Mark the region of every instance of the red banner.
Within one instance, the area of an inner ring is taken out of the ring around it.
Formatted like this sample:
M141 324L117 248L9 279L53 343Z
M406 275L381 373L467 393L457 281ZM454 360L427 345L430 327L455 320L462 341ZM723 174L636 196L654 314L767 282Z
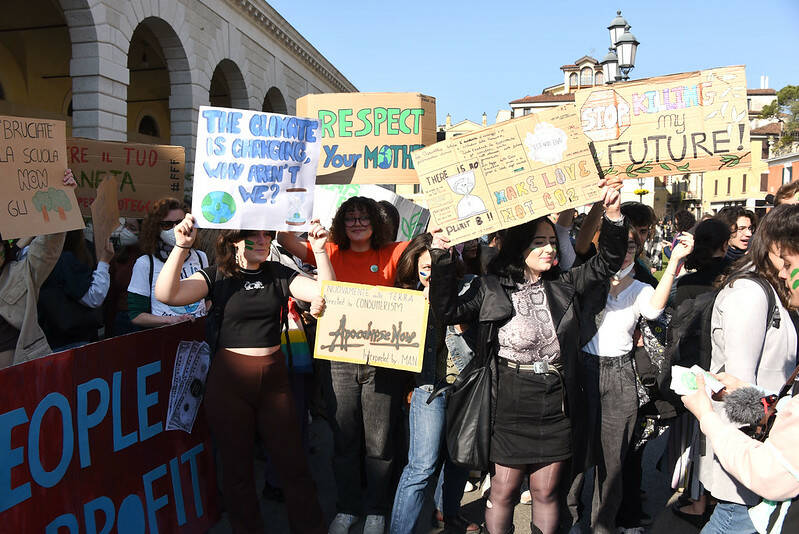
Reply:
M164 430L176 350L179 340L201 340L205 337L202 320L123 336L45 357L0 371L0 532L59 534L105 534L111 531L149 533L205 532L218 520L216 476L210 437L202 409L191 434Z

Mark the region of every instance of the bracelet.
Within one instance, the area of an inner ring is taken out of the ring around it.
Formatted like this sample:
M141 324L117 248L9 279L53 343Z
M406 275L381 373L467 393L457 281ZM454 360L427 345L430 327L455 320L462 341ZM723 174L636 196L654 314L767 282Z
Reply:
M184 246L177 244L175 246L182 249L186 249L187 250L193 248L190 246Z

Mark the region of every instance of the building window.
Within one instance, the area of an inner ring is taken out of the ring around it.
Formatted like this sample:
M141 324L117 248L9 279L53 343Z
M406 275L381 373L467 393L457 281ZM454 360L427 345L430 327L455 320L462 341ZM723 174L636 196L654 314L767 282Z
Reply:
M581 70L580 77L580 86L589 86L593 85L593 73L591 68L586 67Z
M768 182L769 174L767 173L761 173L760 182L761 180L760 186L760 190L763 191L768 191Z
M769 146L768 139L765 139L760 141L761 145L761 159L764 160L769 158Z
M5 96L4 91L2 84L0 84L0 100L5 100Z
M569 77L569 86L572 87L577 87L578 85L578 77L577 73L571 73Z
M595 83L596 85L600 85L604 83L603 81L603 77L602 73L595 73Z
M140 134L147 135L153 137L160 137L159 133L159 129L157 123L153 117L149 115L145 115L141 120L139 125L138 132Z
M714 185L714 196L718 196L718 179L716 179Z
M746 193L746 189L747 175L745 174L743 174L742 185L742 193Z
M421 192L421 188L419 183L413 185L413 193L416 194L420 194Z
M790 166L785 166L783 169L783 177L782 184L786 184L792 181L792 167Z
M731 177L728 177L727 184L727 195L730 195L731 193Z
M529 108L525 108L523 113L524 115L528 115L530 114L532 110Z

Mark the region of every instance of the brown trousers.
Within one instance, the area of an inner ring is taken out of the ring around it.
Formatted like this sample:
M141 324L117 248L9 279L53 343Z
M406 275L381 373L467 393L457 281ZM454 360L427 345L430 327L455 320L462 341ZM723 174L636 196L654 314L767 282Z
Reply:
M264 443L282 484L291 531L296 534L322 534L326 532L314 482L310 474L298 425L284 354L280 351L268 356L244 356L222 349L217 352L209 372L205 397L206 414L219 451L222 470L222 486L226 508L234 533L264 533L264 527L254 475L254 440L256 430Z

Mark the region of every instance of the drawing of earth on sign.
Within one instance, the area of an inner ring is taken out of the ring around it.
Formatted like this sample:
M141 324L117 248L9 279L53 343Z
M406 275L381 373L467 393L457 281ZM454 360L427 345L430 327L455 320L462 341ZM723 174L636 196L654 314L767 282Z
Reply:
M188 314L193 314L199 307L199 302L198 302L183 306L168 306L172 311L179 315Z
M203 198L201 206L202 213L205 219L212 223L218 224L227 222L234 216L236 209L236 205L232 196L226 192L220 191L214 191L209 193Z
M392 151L390 146L384 145L378 153L377 158L377 166L382 169L387 169L391 167L392 159Z
M452 176L446 179L449 186L453 192L464 197L458 202L457 209L458 220L462 220L488 211L483 201L479 196L473 195L471 193L475 186L476 182L474 171L471 170L464 173Z
M548 165L561 162L563 158L563 154L567 147L567 136L565 132L549 123L541 122L536 125L533 133L528 132L524 141L530 159L541 162Z

